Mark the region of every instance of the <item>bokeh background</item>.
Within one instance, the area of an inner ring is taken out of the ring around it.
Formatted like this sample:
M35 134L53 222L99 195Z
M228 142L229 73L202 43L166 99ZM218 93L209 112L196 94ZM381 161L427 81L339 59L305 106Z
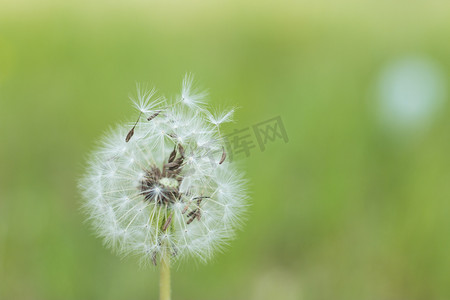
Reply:
M278 139L268 143L265 152L256 147L249 156L236 157L249 177L252 199L246 227L224 252L207 265L184 263L173 272L173 299L369 299L450 299L450 109L449 105L450 65L450 2L437 0L323 1L58 1L1 0L0 13L0 299L158 299L158 270L139 268L137 259L120 259L105 249L84 221L76 182L83 173L86 156L105 130L116 123L137 118L127 97L134 92L136 81L156 86L166 96L178 94L184 73L193 72L201 86L209 88L211 106L238 105L235 123L228 126L228 130L242 129L280 115L290 142Z

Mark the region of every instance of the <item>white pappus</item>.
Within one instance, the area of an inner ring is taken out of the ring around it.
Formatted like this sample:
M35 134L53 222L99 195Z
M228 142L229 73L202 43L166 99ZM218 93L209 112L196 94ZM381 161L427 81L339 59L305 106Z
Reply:
M193 78L188 74L183 82L181 95L170 101L161 97L155 97L155 90L143 91L138 87L137 99L132 99L139 115L136 122L118 126L105 135L101 143L89 159L87 171L80 184L84 200L84 208L98 235L103 238L106 245L123 255L138 255L144 263L152 262L156 264L162 258L169 257L174 260L191 257L206 261L229 240L233 238L236 228L241 224L247 201L246 182L243 176L226 157L224 142L219 130L220 123L231 121L233 110L211 114L204 106L204 92L199 92L192 86Z

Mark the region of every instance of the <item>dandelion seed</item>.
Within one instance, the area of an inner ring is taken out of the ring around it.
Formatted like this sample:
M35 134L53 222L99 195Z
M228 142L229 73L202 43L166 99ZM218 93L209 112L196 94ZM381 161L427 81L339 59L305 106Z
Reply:
M227 111L223 111L217 110L216 111L212 113L208 111L206 111L207 119L208 117L209 122L215 125L215 126L219 126L224 123L230 122L233 120L234 108Z
M164 98L160 97L153 99L156 93L156 89L147 90L143 88L138 84L136 84L137 92L137 99L133 97L129 97L132 101L135 108L141 113L145 115L153 113L157 113L156 112L155 108L159 106L163 103L164 103Z
M226 157L226 152L224 147L222 145L222 149L223 153L222 151L222 156L219 162L219 165L223 163L225 161Z
M205 103L205 99L208 94L206 91L199 91L193 84L193 79L194 81L192 74L187 74L183 80L181 98L181 102L187 106L194 109L200 109Z
M161 111L158 111L154 113L146 119L149 121L151 121L152 120L159 115Z

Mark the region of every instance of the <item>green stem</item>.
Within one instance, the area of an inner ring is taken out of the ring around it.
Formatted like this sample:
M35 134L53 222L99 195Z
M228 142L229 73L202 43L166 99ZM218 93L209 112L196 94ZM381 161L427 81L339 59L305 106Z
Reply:
M167 249L162 253L161 259L160 274L160 300L169 300L171 299L170 294L171 294L170 283L170 257L168 252Z

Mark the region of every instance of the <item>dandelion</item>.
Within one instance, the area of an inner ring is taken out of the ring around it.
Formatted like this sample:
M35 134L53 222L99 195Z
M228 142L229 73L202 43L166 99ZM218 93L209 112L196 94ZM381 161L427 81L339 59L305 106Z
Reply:
M193 258L206 262L231 239L242 221L247 199L244 178L226 158L224 142L219 130L219 125L224 122L231 121L232 111L209 113L203 104L205 94L192 87L193 79L189 74L183 81L181 96L172 101L156 96L156 90L144 91L138 87L137 99L132 99L138 112L138 120L132 123L118 126L104 137L99 147L92 155L87 172L80 185L85 199L84 207L93 226L106 245L121 255L138 255L142 264L160 265L161 283L161 299L170 299L170 264L185 258Z

